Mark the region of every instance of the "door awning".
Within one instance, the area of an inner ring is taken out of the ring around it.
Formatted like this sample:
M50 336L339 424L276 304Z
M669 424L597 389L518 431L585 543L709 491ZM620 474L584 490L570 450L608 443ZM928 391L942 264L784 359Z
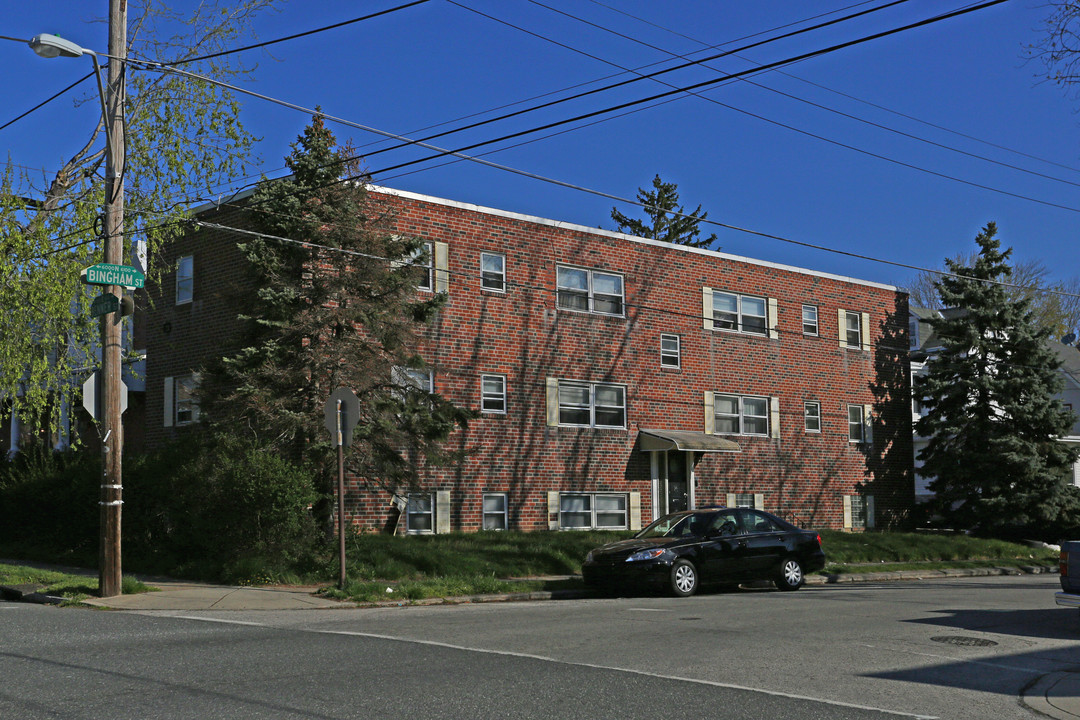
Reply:
M639 434L639 445L642 452L674 450L700 452L728 452L732 453L741 452L739 445L731 440L713 435L699 432L671 430L652 430L640 429Z

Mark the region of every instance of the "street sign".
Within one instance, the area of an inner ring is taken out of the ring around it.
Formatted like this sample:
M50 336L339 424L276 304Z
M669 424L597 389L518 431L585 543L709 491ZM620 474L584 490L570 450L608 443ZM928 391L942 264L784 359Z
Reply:
M91 304L91 316L96 317L115 312L120 309L120 301L118 297L111 293L104 293L93 300Z
M348 388L340 387L333 392L324 405L325 426L331 433L332 445L339 446L338 432L340 428L341 438L340 443L346 446L351 445L353 430L358 422L360 413L359 402L354 392Z
M84 269L81 274L83 282L88 284L103 285L119 285L129 288L144 288L145 275L134 267L103 263L99 263Z
M99 403L103 401L103 394L100 381L102 373L95 371L90 376L83 384L83 406L95 421L101 417ZM128 404L128 389L126 383L121 379L120 386L120 413L126 412Z

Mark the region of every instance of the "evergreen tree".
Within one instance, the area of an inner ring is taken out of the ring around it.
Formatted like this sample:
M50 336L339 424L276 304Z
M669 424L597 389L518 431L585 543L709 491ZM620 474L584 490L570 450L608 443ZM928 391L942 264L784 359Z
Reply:
M290 460L313 463L325 484L321 489L329 496L337 462L324 422L323 405L337 387L351 388L360 400L361 416L346 455L350 471L392 490L414 487L420 465L441 462L440 444L456 426L465 424L470 414L409 379L409 371L426 369L416 350L422 331L444 301L442 294L424 300L416 291L426 257L424 241L387 231L387 211L354 178L362 176L354 152L348 147L340 148L320 117L316 115L285 160L293 175L285 180L260 182L248 210L256 228L267 236L239 245L249 262L254 288L241 312L249 331L240 351L205 370L200 401L210 421L219 431L250 433ZM324 522L329 519L329 502L321 507Z
M964 277L943 276L937 285L943 305L964 311L931 321L944 349L927 363L927 375L916 379L915 394L922 399L927 412L916 425L918 434L930 439L919 457L923 462L920 474L934 479L930 484L937 510L957 526L999 530L1043 528L1058 521L1074 500L1065 475L1077 452L1057 440L1071 428L1073 416L1054 395L1063 388L1056 357L1046 344L1048 329L1034 323L1028 298L1010 298L1007 289L990 281L1008 281L1012 272L1007 262L1011 250L1001 251L994 223L989 223L976 239L980 251L970 266L947 260L948 272Z
M699 223L707 218L707 212L701 212L701 206L689 213L685 212L679 202L679 196L676 183L664 183L657 174L652 181L653 189L638 188L637 198L645 207L645 212L651 219L651 224L640 220L630 218L622 213L616 207L612 209L611 216L618 226L618 231L642 237L698 248L708 248L718 239L715 233L704 239L700 238Z

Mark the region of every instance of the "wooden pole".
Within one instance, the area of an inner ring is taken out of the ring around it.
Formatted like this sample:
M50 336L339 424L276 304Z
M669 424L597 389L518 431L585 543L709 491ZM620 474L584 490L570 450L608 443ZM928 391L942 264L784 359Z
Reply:
M121 594L121 532L123 431L121 415L121 313L117 311L102 316L102 430L103 478L99 502L101 531L99 559L99 593L103 598ZM109 44L108 81L106 87L106 170L104 220L104 263L123 265L124 234L124 185L123 174L125 161L124 128L127 0L109 0ZM123 287L107 286L104 290L118 297L123 297Z

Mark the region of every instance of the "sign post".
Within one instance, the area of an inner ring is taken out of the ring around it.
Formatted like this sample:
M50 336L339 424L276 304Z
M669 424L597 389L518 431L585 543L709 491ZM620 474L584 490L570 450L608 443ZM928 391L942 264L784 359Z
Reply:
M338 515L339 555L340 561L339 588L344 590L346 581L345 530L344 454L344 445L352 443L352 432L359 419L359 402L354 392L350 389L341 387L335 390L324 404L325 425L331 434L331 441L337 447L338 477L337 489Z

